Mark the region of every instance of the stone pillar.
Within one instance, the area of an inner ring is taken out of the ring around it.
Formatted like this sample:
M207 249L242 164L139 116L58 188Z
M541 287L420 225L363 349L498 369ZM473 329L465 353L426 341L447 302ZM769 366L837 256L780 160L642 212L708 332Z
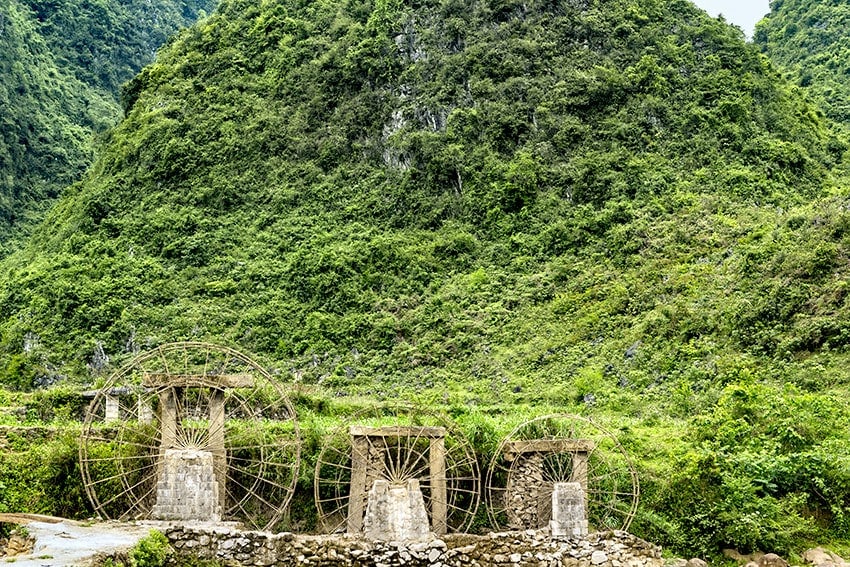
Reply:
M366 491L370 489L375 480L386 479L387 473L387 451L389 450L386 446L382 447L379 445L376 438L365 438L367 448L366 455L367 460L365 481L363 489L364 499L364 506L366 501Z
M541 517L541 499L549 498L548 488L544 478L543 470L544 458L543 454L536 452L531 452L518 455L508 479L508 485L506 491L506 498L509 494L512 500L504 502L508 518L508 524L511 529L521 530L545 527L548 517ZM548 508L547 502L544 508Z
M151 511L153 519L216 522L221 521L221 507L219 503L218 485L214 470L214 458L212 452L193 449L166 449L163 454L156 492L156 502Z
M105 396L105 421L118 421L120 418L120 401L118 396L108 392Z
M584 506L586 510L588 506L587 496L588 492L588 469L589 453L585 451L576 451L572 457L572 473L569 481L579 483L584 495Z
M550 529L552 537L585 537L588 533L588 523L585 502L585 492L580 482L568 482L566 483L555 483L552 495L552 518L550 522Z
M572 454L572 467L571 482L576 482L580 484L582 489L585 493L587 492L588 472L588 462L589 456L587 451L578 451Z
M153 410L147 400L140 394L137 401L137 406L138 418L139 422L146 424L150 424L154 422Z
M425 541L432 538L423 496L417 479L409 479L406 484L391 484L385 480L375 480L369 493L364 522L364 535L371 540L408 542Z
M162 451L176 447L178 418L176 400L175 398L176 394L174 389L165 389L160 394L160 417L161 433L160 446Z

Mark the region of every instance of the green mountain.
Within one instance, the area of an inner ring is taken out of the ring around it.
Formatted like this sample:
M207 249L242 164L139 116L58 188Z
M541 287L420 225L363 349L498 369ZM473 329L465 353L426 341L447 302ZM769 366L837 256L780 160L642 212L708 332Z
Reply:
M471 5L375 6L225 4L215 16L180 37L124 91L132 107L125 121L112 132L88 180L72 189L24 253L8 263L24 271L10 280L4 305L10 346L32 331L63 365L94 340L103 340L111 352L119 352L132 334L158 341L170 338L229 334L252 350L285 359L315 352L375 351L399 361L384 372L409 372L403 361L426 342L436 351L421 353L424 368L441 368L457 359L445 340L491 331L461 315L459 333L449 332L452 319L428 302L459 284L458 308L494 285L506 318L539 303L570 313L567 290L577 262L595 259L616 274L651 261L654 247L663 261L681 258L667 232L649 229L693 208L742 206L741 221L807 202L830 186L829 168L845 147L828 136L823 120L772 71L767 62L723 25L705 18L687 2L618 3L573 8ZM703 250L686 247L689 255L719 253L714 243ZM84 292L93 283L102 287L89 303ZM511 299L508 289L531 288ZM14 316L25 309L30 320Z
M822 105L828 116L845 124L850 123L850 46L847 41L850 28L850 5L836 0L824 2L809 0L773 0L771 4L771 13L757 24L753 41L777 64L791 71L796 81L811 91Z
M726 546L787 552L812 539L844 541L850 536L850 471L841 456L850 446L846 430L850 307L846 274L850 250L850 210L846 180L837 176L848 148L819 111L734 29L705 15L687 0L374 0L263 1L225 0L214 14L178 37L124 89L127 118L105 136L102 152L84 180L69 188L24 249L4 259L0 289L0 381L23 390L63 379L86 381L141 349L174 339L226 342L262 356L281 376L338 396L413 397L442 404L455 413L480 411L495 415L538 411L544 406L590 414L616 427L641 468L644 503L634 527L639 535L691 553L713 553Z
M40 1L0 0L0 187L0 254L9 248L9 240L16 232L11 230L40 216L62 189L79 178L92 159L94 134L114 125L120 117L119 87L152 59L156 50L171 33L195 20L203 8L209 8L212 3L187 0L162 2L102 0L83 1L67 0Z

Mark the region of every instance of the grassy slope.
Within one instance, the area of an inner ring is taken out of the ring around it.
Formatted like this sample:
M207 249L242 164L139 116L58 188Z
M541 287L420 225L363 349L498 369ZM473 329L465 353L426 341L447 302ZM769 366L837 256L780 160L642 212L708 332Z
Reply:
M178 39L125 90L131 110L84 181L70 189L25 249L4 261L11 276L0 287L0 338L4 383L25 388L69 374L83 381L98 343L118 365L137 349L171 339L197 338L228 342L263 356L284 374L334 396L413 397L496 421L556 408L589 413L617 430L640 464L645 500L634 530L679 550L711 554L726 545L786 552L813 538L840 542L847 537L850 475L843 461L848 324L845 275L850 241L846 186L832 174L847 148L825 121L736 31L706 17L686 1L534 2L459 0L414 3L226 1L215 15Z

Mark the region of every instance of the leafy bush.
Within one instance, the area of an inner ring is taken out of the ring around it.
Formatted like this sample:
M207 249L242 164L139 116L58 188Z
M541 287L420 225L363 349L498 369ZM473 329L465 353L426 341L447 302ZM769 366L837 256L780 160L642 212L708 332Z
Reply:
M166 536L157 530L151 530L148 536L139 540L137 544L131 548L129 554L131 567L164 567L168 559L173 551Z

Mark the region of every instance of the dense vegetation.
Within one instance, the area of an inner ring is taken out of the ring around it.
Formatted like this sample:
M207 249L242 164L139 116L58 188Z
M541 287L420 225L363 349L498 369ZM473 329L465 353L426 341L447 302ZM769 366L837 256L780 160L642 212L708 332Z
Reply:
M4 260L0 289L0 382L22 391L61 380L88 382L151 344L191 338L228 342L258 355L320 400L301 408L324 417L338 412L325 396L416 397L463 417L485 457L507 414L513 419L552 408L587 413L616 429L639 463L644 499L633 531L682 552L711 554L726 546L788 552L812 542L850 542L850 469L846 463L850 330L847 270L850 251L850 197L843 170L847 145L821 113L733 28L706 16L686 0L374 0L265 1L228 0L210 17L181 35L123 89L127 118L106 136L102 154L84 180L69 189L25 248ZM30 473L8 462L7 478Z
M127 87L126 94L135 103L85 182L71 189L26 250L5 263L14 274L2 289L3 345L7 361L25 354L37 373L39 361L73 372L99 340L112 357L137 344L189 336L229 337L251 350L283 360L343 356L340 368L374 363L392 383L453 367L452 374L464 375L472 359L493 360L483 347L524 339L507 325L521 325L535 312L535 330L551 323L569 330L570 343L617 336L618 353L640 338L645 344L664 329L641 332L643 318L672 302L695 299L674 280L681 271L706 284L693 294L704 297L698 332L676 317L683 340L698 334L728 337L736 348L773 355L817 348L826 340L843 341L840 330L788 347L745 331L764 323L789 332L802 298L784 298L772 322L735 314L736 302L724 292L738 284L746 301L764 300L752 287L797 268L754 260L749 271L731 270L768 245L752 230L771 226L770 237L790 239L815 256L797 275L809 279L833 275L825 261L840 265L841 198L821 204L838 225L817 251L823 224L807 226L805 204L830 186L829 169L845 145L829 137L822 120L728 26L709 20L687 3L620 3L598 7L451 5L402 6L231 4L178 40Z
M192 22L214 2L197 0L141 1L120 2L116 0L54 0L50 1L0 0L0 106L3 116L0 122L0 255L9 249L9 240L19 227L43 213L61 189L78 179L92 160L93 134L113 125L120 117L119 86L152 60L156 50L176 29Z
M757 25L753 41L778 64L789 70L799 84L810 89L830 117L845 124L850 123L850 46L846 43L847 31L850 26L850 5L840 1L790 0L773 0L770 14Z

